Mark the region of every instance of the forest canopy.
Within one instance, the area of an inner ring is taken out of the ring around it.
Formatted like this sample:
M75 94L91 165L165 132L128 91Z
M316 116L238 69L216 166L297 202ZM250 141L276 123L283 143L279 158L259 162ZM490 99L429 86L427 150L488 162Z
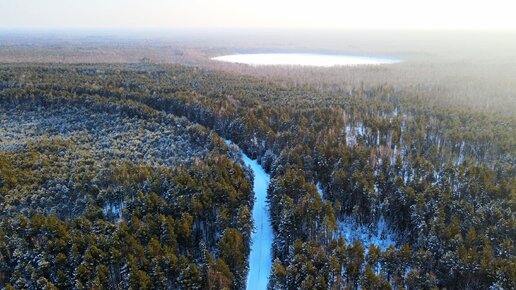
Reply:
M370 86L357 85L345 90L320 90L311 86L292 86L259 78L175 65L137 64L112 65L28 64L0 65L0 200L2 223L0 227L0 286L7 288L120 288L241 289L245 283L252 225L250 211L253 205L252 178L235 147L226 145L223 139L230 139L248 155L257 159L272 177L267 196L274 235L272 272L269 289L352 289L515 288L516 188L516 120L512 117L425 102L411 93L386 84ZM343 232L350 224L370 229L385 223L395 242L388 247L347 238Z

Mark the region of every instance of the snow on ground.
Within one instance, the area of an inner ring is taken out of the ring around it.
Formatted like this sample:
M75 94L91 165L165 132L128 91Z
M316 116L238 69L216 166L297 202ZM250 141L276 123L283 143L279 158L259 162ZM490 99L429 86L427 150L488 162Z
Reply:
M338 235L342 236L348 244L350 244L359 239L367 250L372 243L383 250L385 250L391 245L395 246L396 234L388 228L388 226L383 216L378 221L376 224L372 224L368 226L360 225L352 216L348 216L338 223Z
M357 143L357 137L365 135L365 126L360 121L356 126L352 126L348 123L345 127L346 137L346 143L350 146L356 145Z
M460 146L459 154L456 162L456 165L460 165L464 162L465 156L464 158L464 153L465 141L463 141Z
M269 210L266 201L267 191L270 181L270 177L258 163L257 160L252 160L246 155L242 153L244 163L251 168L254 178L253 190L255 195L255 200L252 213L255 230L251 236L251 251L249 259L249 269L246 289L260 290L261 289L267 289L267 287L272 265L272 255L271 251L273 239L273 233L269 215ZM231 141L226 141L227 144L231 144Z
M253 190L255 195L255 203L253 209L253 219L255 230L251 237L251 251L249 259L249 270L246 289L267 289L267 287L272 265L271 251L273 239L272 227L270 221L268 208L266 203L267 189L270 181L270 177L258 163L256 160L252 160L246 155L242 153L244 163L251 168L254 176ZM385 251L390 245L396 246L396 235L394 231L390 230L383 216L375 223L367 226L359 224L354 217L349 216L338 222L338 227L337 236L342 236L349 245L357 240L361 241L367 251L370 245L373 244ZM363 129L360 125L349 130L363 135ZM316 185L319 194L323 197L323 190L318 182ZM226 140L227 145L231 144L231 141Z
M323 194L323 190L320 183L319 182L316 184L317 190L322 200L325 201L324 195Z
M106 202L103 208L103 213L105 217L109 217L112 216L118 219L121 219L122 217L122 210L125 206L123 202L122 202L118 204L110 203L108 202L107 204Z

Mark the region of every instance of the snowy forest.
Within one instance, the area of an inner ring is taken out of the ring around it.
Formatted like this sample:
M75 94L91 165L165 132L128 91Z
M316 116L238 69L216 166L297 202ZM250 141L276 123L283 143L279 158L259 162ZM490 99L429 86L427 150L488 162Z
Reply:
M0 288L11 289L245 289L253 225L253 176L242 160L239 149L262 166L271 178L266 195L274 237L268 289L516 289L516 154L516 118L436 103L426 103L411 92L385 84L325 88L297 85L233 73L184 66L139 63L135 64L0 64ZM237 146L228 146L224 140L231 140Z

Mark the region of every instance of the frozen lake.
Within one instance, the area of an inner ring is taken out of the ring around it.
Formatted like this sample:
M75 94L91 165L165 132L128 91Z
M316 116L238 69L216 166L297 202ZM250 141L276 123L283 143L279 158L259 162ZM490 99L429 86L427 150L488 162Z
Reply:
M339 55L319 54L296 53L259 53L255 54L239 54L220 56L212 58L214 60L235 63L245 64L257 66L260 65L287 65L310 66L326 67L339 66L373 65L388 64L392 64L401 62L401 60L393 58L368 57L362 56Z

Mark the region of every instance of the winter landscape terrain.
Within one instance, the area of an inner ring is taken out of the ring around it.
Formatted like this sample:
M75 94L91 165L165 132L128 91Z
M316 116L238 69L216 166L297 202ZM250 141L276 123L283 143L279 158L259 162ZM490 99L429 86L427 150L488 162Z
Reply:
M0 2L0 289L246 289L251 290L336 289L516 289L516 21L503 0L481 5L467 1L430 3L337 1L195 1L68 1L27 0Z
M514 122L508 117L444 107L431 107L390 86L319 89L271 82L262 78L184 66L141 64L5 64L1 66L0 151L2 206L1 242L3 285L16 288L95 286L110 288L204 288L291 289L299 286L324 289L334 287L450 287L467 288L473 285L508 288L514 280L510 271L513 255L511 236L515 229L510 206L514 190Z

